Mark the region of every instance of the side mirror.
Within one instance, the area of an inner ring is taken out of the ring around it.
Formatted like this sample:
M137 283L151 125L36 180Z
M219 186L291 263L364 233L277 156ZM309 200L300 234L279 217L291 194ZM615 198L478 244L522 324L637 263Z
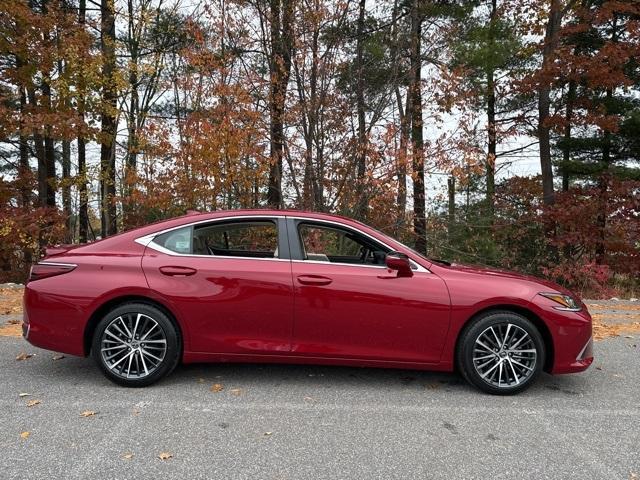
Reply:
M398 272L398 277L409 277L413 276L413 273L408 256L406 254L399 252L389 252L386 256L385 261L386 265L389 269L394 270Z

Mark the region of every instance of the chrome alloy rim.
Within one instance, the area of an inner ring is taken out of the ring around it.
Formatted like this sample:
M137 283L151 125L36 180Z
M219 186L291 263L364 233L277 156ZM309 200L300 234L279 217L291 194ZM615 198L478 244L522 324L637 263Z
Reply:
M476 339L473 354L473 363L476 371L484 381L495 387L502 388L514 387L523 383L531 376L535 369L537 358L537 350L531 337L523 328L511 323L505 323L492 326L484 330Z
M154 372L162 363L166 354L167 344L165 333L161 326L152 318L142 313L128 313L117 317L111 321L102 334L101 343L101 353L103 362L112 372L120 377L128 379L133 378L143 378Z

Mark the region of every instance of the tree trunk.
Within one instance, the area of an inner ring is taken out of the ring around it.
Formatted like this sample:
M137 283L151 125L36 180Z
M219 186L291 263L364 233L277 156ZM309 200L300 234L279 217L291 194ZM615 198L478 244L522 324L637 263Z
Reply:
M104 83L102 97L100 168L101 196L101 228L103 238L117 233L115 197L115 139L117 124L117 95L115 81L115 21L114 0L101 0L101 50L103 57L102 73Z
M283 207L282 184L282 170L284 150L284 115L287 89L290 73L293 44L293 24L294 0L270 0L270 28L271 46L270 71L270 166L267 201L272 208L279 208Z
M550 127L548 123L550 112L550 103L551 81L548 77L550 69L554 61L555 54L558 44L560 27L563 13L561 7L560 0L550 0L550 7L549 18L546 26L543 50L542 70L538 95L538 127L539 149L543 188L543 200L545 204L549 205L554 203L553 171L551 157Z
M570 178L569 170L570 154L571 152L570 143L572 136L573 109L576 95L576 91L577 85L575 80L570 80L569 82L566 105L565 120L563 153L562 176L562 190L566 192L569 190Z
M356 41L356 73L357 77L356 90L356 99L357 119L358 125L357 132L356 163L356 200L355 217L360 220L365 221L368 202L366 196L366 177L365 179L366 167L367 143L366 135L364 85L365 81L364 76L364 33L366 0L360 0L359 5L359 12L357 24Z
M395 0L392 15L392 25L393 31L392 35L391 56L394 60L393 69L393 74L396 85L394 90L400 125L400 130L399 147L396 162L397 191L396 202L396 217L395 232L398 236L405 228L407 201L407 156L409 140L410 101L411 95L407 91L404 109L400 87L399 70L401 57L398 53L398 17L399 9L398 0Z
M78 155L78 168L77 172L78 178L77 183L79 194L78 229L79 243L86 243L88 239L88 229L89 225L88 214L88 202L86 172L86 146L83 131L84 127L85 93L85 84L82 76L80 76L79 90L78 113L80 117L80 123L77 141ZM84 25L86 20L86 0L80 0L79 5L79 21L80 25Z
M140 103L138 90L139 86L138 71L139 65L139 50L138 37L134 36L136 12L134 6L133 0L128 0L128 8L129 36L127 39L129 46L130 61L129 64L129 88L131 93L129 109L127 117L127 129L128 133L127 142L127 148L125 164L125 174L123 184L123 193L124 199L122 205L123 221L123 225L125 229L133 226L133 207L130 198L134 188L133 182L137 168L138 142L138 128ZM141 17L140 21L146 21L146 8L139 13Z
M487 213L491 224L493 224L494 214L495 192L495 175L497 146L496 123L496 92L494 75L495 73L493 68L487 68L487 106L488 134L488 149L486 163L486 193ZM490 43L493 43L493 30L495 25L497 14L497 0L492 0L492 8L490 16Z
M28 139L26 135L24 135L24 122L23 117L25 113L27 102L26 92L24 87L20 85L20 111L21 117L20 124L19 147L19 164L18 177L20 180L20 190L21 194L20 199L20 206L26 209L30 207L31 203L31 197L32 193L31 186L31 170L29 162L29 157Z
M448 232L449 242L451 242L455 221L455 177L452 176L448 178Z
M599 194L599 206L597 218L598 234L598 238L595 249L596 261L597 264L606 264L606 236L608 209L608 190L610 178L611 152L612 133L609 129L605 129L603 137L602 150L602 161L604 168L601 174L598 182ZM613 87L608 87L606 91L606 112L608 115L610 107L613 103ZM617 19L615 15L612 27L612 42L617 42Z
M33 130L33 138L35 151L37 162L38 197L38 203L42 208L47 206L48 187L47 180L47 169L44 138L40 132L36 129ZM27 92L29 103L32 109L37 109L37 100L34 87L27 87Z
M411 51L410 55L411 75L410 89L412 110L411 127L413 182L413 201L415 248L419 253L426 254L427 247L426 234L425 185L424 166L424 150L422 109L421 86L421 33L422 27L421 0L413 0L411 7Z
M62 145L62 197L63 213L65 220L66 231L65 234L65 243L72 243L73 239L73 227L71 205L71 187L70 183L71 173L70 142L67 140L63 140Z

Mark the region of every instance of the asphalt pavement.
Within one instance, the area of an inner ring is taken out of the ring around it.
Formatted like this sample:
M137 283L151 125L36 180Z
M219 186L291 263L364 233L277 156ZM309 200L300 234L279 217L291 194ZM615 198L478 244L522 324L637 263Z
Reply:
M508 479L640 479L640 335L634 338L616 337L595 343L596 363L585 373L556 377L545 374L528 392L512 397L493 397L474 390L454 374L394 370L304 366L216 364L181 366L167 379L146 389L128 389L116 386L103 377L90 359L68 357L54 360L55 354L34 348L18 337L0 337L0 479L129 479L164 478L189 479ZM35 355L17 362L16 358L21 352ZM80 416L87 410L95 415ZM34 399L41 403L27 406Z

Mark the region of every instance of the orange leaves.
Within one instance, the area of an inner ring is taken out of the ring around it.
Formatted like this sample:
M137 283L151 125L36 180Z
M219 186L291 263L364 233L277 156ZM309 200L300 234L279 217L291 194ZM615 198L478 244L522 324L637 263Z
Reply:
M82 417L91 417L97 415L98 413L97 411L89 410L85 410L78 414Z

